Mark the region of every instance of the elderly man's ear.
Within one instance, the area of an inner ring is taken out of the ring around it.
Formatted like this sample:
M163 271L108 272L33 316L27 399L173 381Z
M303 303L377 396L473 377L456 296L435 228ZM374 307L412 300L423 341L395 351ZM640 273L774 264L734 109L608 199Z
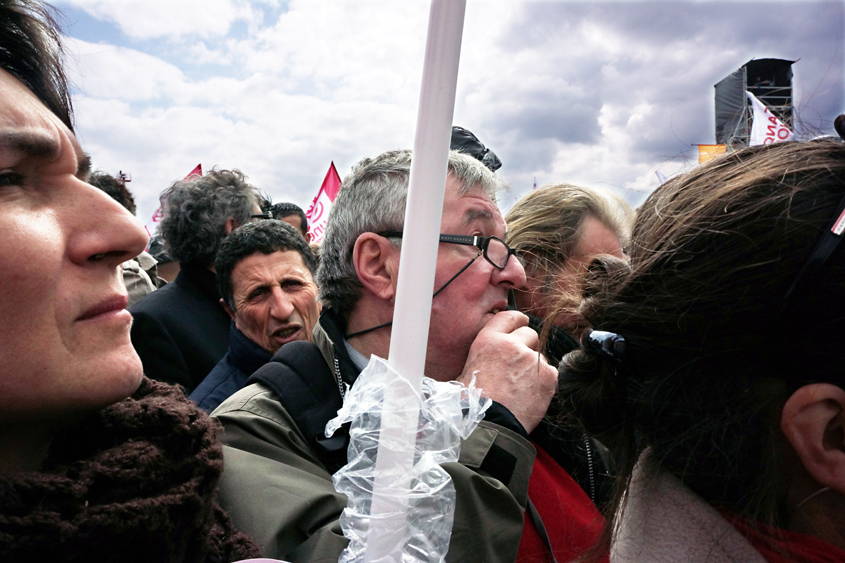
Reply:
M386 301L391 301L395 296L397 284L399 259L399 249L387 239L374 233L367 232L359 236L353 248L353 264L360 281L369 293Z
M782 411L781 422L782 431L811 477L821 485L845 494L845 390L831 384L818 383L804 386L797 390L787 401Z

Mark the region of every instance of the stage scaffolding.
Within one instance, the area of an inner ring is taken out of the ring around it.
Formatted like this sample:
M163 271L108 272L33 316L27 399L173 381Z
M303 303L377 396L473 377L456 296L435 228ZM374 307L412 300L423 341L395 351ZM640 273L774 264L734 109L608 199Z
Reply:
M792 65L795 61L776 59L756 59L748 62L715 85L715 131L716 143L734 147L748 146L752 117L751 103L744 92L749 91L770 109L793 132L793 114Z

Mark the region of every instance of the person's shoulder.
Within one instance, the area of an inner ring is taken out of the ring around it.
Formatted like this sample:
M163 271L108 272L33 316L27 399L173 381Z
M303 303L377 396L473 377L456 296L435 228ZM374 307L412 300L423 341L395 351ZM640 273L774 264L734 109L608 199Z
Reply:
M272 390L260 383L253 383L241 389L221 403L211 414L212 418L221 423L224 430L220 437L221 443L232 448L262 457L288 460L284 463L295 463L292 458L302 458L309 464L321 465L318 458L297 426L296 422Z
M190 394L189 398L193 401L203 410L210 413L224 400L242 388L247 377L229 362L229 357L227 353L212 369L209 373Z
M237 416L240 414L253 415L282 423L286 423L289 418L279 398L272 389L262 383L258 382L247 385L230 396L217 407L212 413L212 417L222 419L228 416Z
M147 294L129 308L129 312L133 314L138 313L144 313L153 314L173 304L180 303L184 297L185 290L175 283L169 283L164 286Z

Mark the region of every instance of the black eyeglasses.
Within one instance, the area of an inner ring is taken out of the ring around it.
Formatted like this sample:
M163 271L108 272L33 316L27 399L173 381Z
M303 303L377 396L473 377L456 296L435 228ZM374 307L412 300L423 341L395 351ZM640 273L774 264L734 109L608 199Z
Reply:
M516 255L518 260L519 258L517 251L509 246L502 240L493 236L465 235L439 234L439 242L471 246L475 246L487 261L500 270L504 270L508 262L511 255ZM404 232L398 231L386 231L377 234L387 238L402 238Z
M261 214L254 214L250 216L253 219L272 219L273 215L270 213L263 213Z

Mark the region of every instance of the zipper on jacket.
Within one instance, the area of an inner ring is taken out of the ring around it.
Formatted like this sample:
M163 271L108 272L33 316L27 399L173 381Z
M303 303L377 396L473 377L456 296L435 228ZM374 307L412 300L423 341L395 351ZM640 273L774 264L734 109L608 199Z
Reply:
M341 397L345 399L345 387L342 378L339 366L339 361L335 354L334 361L334 368L335 376L337 381L338 387Z
M590 485L590 497L593 503L596 504L595 488L593 459L591 447L588 436L583 437L587 458L588 466L588 470Z

